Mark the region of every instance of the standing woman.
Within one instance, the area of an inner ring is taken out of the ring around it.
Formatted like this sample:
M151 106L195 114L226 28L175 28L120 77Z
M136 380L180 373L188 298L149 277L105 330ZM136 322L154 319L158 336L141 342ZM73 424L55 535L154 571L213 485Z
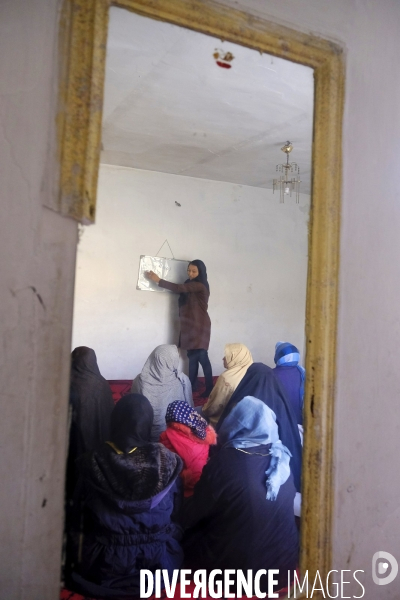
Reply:
M206 389L202 397L208 397L213 387L212 370L208 354L211 330L211 322L207 311L210 292L205 264L200 260L193 260L189 264L187 269L188 277L184 284L175 284L161 279L152 271L147 272L147 277L162 287L180 295L179 300L180 336L179 347L187 350L189 361L189 378L193 388L198 374L198 363L202 367L205 377Z

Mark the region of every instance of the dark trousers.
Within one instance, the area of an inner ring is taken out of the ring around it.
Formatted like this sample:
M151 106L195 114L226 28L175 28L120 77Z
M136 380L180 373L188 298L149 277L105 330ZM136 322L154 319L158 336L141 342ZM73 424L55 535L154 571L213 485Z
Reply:
M206 388L206 392L210 392L213 388L212 369L207 350L203 349L193 349L191 350L187 350L187 355L189 359L189 378L193 387L196 382L198 374L198 368L199 362L202 367L205 379Z

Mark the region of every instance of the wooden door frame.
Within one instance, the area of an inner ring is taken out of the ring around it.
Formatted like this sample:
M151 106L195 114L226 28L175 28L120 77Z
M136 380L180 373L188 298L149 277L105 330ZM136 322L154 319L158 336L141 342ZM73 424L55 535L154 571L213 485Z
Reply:
M342 127L344 87L344 56L342 47L329 41L293 30L231 8L206 0L65 0L61 22L61 68L60 107L58 123L60 158L59 212L87 225L95 220L97 181L100 156L102 111L109 7L115 6L239 44L314 68L315 85L312 183L306 312L306 347L305 434L302 486L303 497L301 547L301 572L308 570L311 582L317 569L323 577L331 568L332 548L333 474L333 433L338 285Z

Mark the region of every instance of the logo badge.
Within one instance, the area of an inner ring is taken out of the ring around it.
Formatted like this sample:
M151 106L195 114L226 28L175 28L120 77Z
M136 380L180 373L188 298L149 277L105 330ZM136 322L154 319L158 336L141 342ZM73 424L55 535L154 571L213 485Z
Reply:
M380 585L386 585L392 582L396 577L398 573L398 562L392 554L384 551L378 551L373 555L372 562L372 577L375 584Z

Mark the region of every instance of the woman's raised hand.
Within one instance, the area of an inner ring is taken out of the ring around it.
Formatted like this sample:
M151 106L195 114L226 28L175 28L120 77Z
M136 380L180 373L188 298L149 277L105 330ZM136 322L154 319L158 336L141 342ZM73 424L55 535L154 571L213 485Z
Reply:
M146 271L145 274L147 278L157 283L160 281L160 278L157 274L152 271Z

